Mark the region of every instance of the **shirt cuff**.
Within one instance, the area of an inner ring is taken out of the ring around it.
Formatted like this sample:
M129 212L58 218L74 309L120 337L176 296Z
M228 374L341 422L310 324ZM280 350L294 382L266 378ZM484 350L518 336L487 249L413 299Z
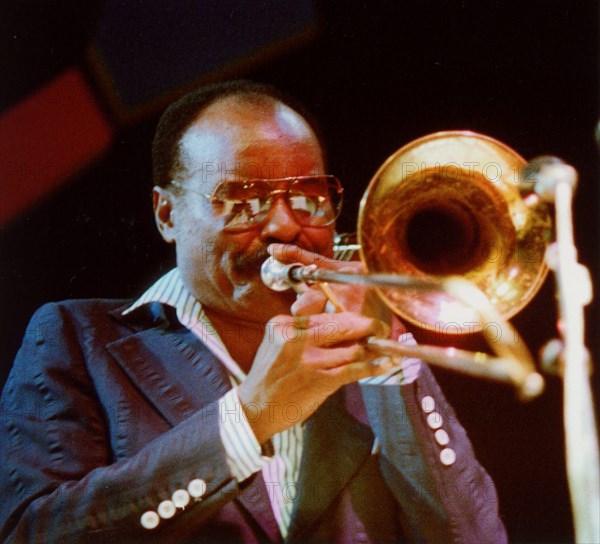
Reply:
M419 377L422 362L419 358L393 356L392 358L396 364L393 368L384 375L361 379L359 383L370 385L406 385L411 383ZM402 344L411 345L417 345L416 341L411 333L403 333L398 337L397 341Z
M261 454L261 448L249 424L239 400L236 387L219 399L219 425L220 435L226 454L226 460L232 474L238 482L242 482L250 476L261 469L265 462Z

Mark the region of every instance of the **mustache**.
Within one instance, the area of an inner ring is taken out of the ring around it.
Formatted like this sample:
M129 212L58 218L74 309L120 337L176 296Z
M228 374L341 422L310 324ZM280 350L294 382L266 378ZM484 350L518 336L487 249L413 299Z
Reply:
M253 275L259 272L263 263L268 259L274 258L268 253L267 249L271 242L265 244L261 243L244 251L235 252L233 255L233 269L239 274L244 274ZM320 246L309 246L309 244L297 244L296 247L313 253L322 254Z
M260 270L260 268L265 260L267 260L270 256L267 250L267 245L261 245L261 246L249 251L238 253L234 256L233 263L234 269L239 273L254 273Z

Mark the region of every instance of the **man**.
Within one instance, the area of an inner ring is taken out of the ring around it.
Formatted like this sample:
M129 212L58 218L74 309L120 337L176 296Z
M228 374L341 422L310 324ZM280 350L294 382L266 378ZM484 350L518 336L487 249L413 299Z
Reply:
M34 316L3 395L2 478L2 537L9 542L162 542L357 541L505 542L493 483L476 460L466 436L426 366L412 359L401 364L369 353L363 343L370 335L388 336L389 328L377 319L362 314L363 292L336 287L336 296L347 311L330 313L326 296L315 286L295 294L271 292L260 280L259 267L271 254L284 261L315 262L334 269L346 266L329 259L341 197L340 183L326 172L322 149L312 126L276 90L242 81L204 88L183 98L163 114L154 142L154 213L161 236L176 247L177 266L136 301L71 301L45 306Z

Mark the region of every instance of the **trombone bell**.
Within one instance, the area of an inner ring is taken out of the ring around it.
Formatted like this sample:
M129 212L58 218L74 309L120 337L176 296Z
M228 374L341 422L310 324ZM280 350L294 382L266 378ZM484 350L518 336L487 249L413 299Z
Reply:
M394 273L417 278L439 278L457 275L473 283L481 290L503 318L508 319L524 307L540 287L547 273L544 255L552 233L552 221L546 206L533 192L522 194L521 174L526 162L520 155L502 143L487 136L465 131L451 131L432 134L409 143L392 155L374 175L360 204L358 230L361 258L370 274ZM474 307L443 292L427 292L412 289L380 288L379 293L384 302L402 318L422 328L433 328L445 334L457 334L480 331L485 327Z

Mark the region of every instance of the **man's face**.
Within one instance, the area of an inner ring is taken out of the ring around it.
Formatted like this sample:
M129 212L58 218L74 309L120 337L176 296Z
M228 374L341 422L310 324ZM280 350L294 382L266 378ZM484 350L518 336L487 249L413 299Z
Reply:
M216 213L210 201L201 195L212 195L215 188L223 179L233 180L261 178L271 180L287 177L324 174L322 151L314 134L304 120L288 107L266 101L248 102L229 97L210 105L184 134L181 140L180 155L182 165L180 177L181 192L171 199L170 228L160 227L165 239L176 242L177 263L186 285L207 310L255 322L265 322L275 314L288 313L294 297L289 293L280 294L266 288L260 278L260 266L268 257L266 249L271 242L287 243L330 256L332 249L333 227L304 227L299 224L283 199L276 199L263 222L255 227L239 232L229 232L223 229L225 220Z

